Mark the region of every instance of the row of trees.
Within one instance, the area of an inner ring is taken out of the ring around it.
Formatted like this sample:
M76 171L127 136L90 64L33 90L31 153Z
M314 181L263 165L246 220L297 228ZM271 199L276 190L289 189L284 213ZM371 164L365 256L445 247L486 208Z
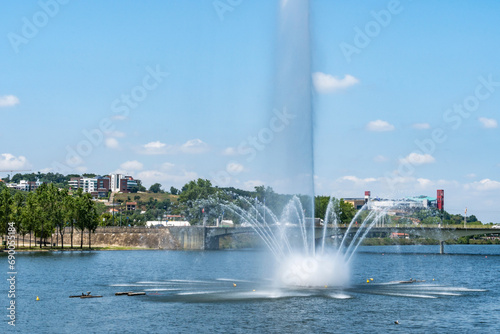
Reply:
M40 249L46 243L47 238L55 232L61 237L61 244L64 248L64 236L66 227L70 227L71 239L71 247L73 247L73 232L75 228L81 232L81 241L80 248L83 248L83 234L86 229L89 233L89 249L91 245L91 233L95 231L99 223L99 217L96 205L90 194L84 192L79 188L73 195L66 189L59 190L54 184L42 184L35 192L28 192L16 191L3 187L0 193L0 231L7 234L8 222L13 222L18 234L23 235L23 241L26 234L30 234L30 249L32 234L40 239Z

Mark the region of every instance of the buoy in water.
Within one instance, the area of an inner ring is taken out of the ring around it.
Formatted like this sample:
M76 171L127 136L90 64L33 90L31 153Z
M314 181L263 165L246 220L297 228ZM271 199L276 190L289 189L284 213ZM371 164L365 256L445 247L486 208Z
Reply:
M253 293L254 292L257 290L253 289Z
M393 322L397 325L399 324L399 321L397 320Z
M371 281L373 281L373 278L370 278Z
M368 279L367 278L366 283L370 283L370 280Z
M323 287L328 288L328 286L326 285Z
M36 301L39 301L40 300L38 296L36 297Z
M233 285L235 288L237 286L234 282Z

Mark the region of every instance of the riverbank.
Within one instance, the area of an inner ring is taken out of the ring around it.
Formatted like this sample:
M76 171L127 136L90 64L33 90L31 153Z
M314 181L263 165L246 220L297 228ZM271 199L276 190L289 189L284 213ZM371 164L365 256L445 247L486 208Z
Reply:
M92 236L90 249L94 251L119 250L151 250L155 249L176 250L201 249L201 247L195 248L183 247L189 234L180 230L171 234L170 229L124 228L99 228ZM83 234L83 250L80 246L82 234L78 233L73 233L73 247L71 247L71 234L66 230L63 249L60 236L53 234L51 238L47 238L47 243L40 248L40 241L32 238L30 243L29 236L18 236L18 241L16 240L16 252L28 251L33 252L56 251L89 250L88 232ZM236 234L219 237L219 249L260 249L266 247L265 243L256 235L250 234ZM403 238L376 237L364 239L361 245L366 246L417 245L438 245L440 240L423 238ZM456 240L452 239L444 241L448 244L496 245L500 244L500 239L493 237L474 238L470 237L462 237ZM335 239L326 239L326 245L333 245ZM204 238L200 233L199 237Z
M128 246L117 246L95 247L89 248L84 246L83 248L75 247L72 248L68 246L63 248L57 247L59 248L53 247L41 247L43 248L35 247L23 247L15 248L15 253L30 252L62 252L83 251L110 251L133 250L157 250L157 248L132 247ZM7 252L9 251L1 248L0 252Z

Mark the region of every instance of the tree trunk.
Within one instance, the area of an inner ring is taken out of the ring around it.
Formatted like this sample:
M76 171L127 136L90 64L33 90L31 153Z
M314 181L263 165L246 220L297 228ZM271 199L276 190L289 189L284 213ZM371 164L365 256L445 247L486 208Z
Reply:
M42 248L43 234L43 222L41 225L40 243L40 249Z
M71 249L73 249L73 223L72 221L71 228Z
M91 231L89 228L89 251L91 248Z
M56 227L56 247L58 247L59 236L58 229L61 229L58 227Z
M84 231L82 228L81 233L81 247L79 248L83 249L83 237Z
M30 250L31 248L31 244L32 232L30 229L30 234L29 245Z
M61 249L64 249L64 239L63 241L64 233L64 228L61 230L60 228L61 240Z

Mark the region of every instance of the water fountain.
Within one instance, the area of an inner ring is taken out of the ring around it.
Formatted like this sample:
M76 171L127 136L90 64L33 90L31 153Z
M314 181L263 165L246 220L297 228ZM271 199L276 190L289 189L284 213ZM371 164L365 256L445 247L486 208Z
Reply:
M366 206L359 210L348 226L346 233L342 237L339 231L338 218L334 211L335 199L331 197L323 223L310 218L306 218L301 202L298 197L294 196L285 207L279 218L269 208L260 202L241 197L237 198L240 205L231 202L222 205L230 210L243 222L251 227L265 243L277 262L276 282L281 286L292 287L322 287L327 286L344 287L349 284L349 265L358 247L373 226L385 215L386 211L382 210L374 210L368 211ZM362 222L354 232L353 226L357 224L358 220ZM361 219L362 214L366 216Z

